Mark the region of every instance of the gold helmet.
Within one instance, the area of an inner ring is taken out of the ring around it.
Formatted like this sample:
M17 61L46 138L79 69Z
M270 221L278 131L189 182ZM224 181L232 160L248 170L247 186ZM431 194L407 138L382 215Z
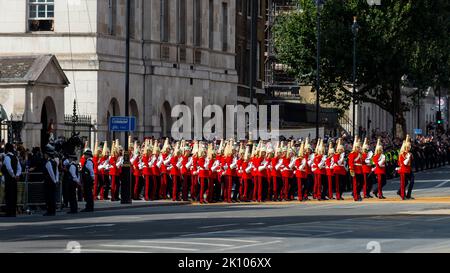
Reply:
M333 146L333 144L331 140L329 140L328 152L328 156L333 156L335 154L335 150Z
M364 142L362 148L363 151L368 152L370 148L369 142L367 136L364 140Z
M304 154L304 149L305 143L303 142L301 142L298 153L298 157L302 157Z
M108 145L106 140L103 145L102 153L102 157L104 157L108 155L109 151Z
M198 154L199 146L198 142L196 141L195 140L193 146L192 150L192 154L195 155L197 155Z

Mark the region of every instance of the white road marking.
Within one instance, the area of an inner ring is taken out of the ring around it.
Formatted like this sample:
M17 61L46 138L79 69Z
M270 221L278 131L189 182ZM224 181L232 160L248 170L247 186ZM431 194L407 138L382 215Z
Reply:
M180 251L190 251L192 252L199 251L198 249L182 248L169 247L159 246L154 246L144 245L146 246L140 245L110 245L106 244L104 245L100 245L103 247L122 248L134 248L138 249L140 248L159 249L171 250Z
M116 225L114 224L101 224L99 225L95 225L83 226L71 227L63 228L63 230L71 230L84 229L88 228L103 227L111 227Z
M194 233L193 233L188 234L180 235L180 237L192 237L205 235L210 234L215 234L219 233L224 234L222 233L237 232L244 230L242 229L233 229L231 230L214 231L210 232Z
M250 223L247 225L264 225L264 223Z
M252 243L260 243L260 241L246 240L236 239L220 238L196 238L196 240L209 240L226 241L235 242Z
M261 232L257 231L253 232L256 233L258 233L267 234L267 233L279 235L297 236L301 237L302 236L306 236L304 237L310 236L313 234L307 233L303 233L291 232L273 231L266 232L262 231Z
M207 229L211 228L224 227L235 226L239 224L224 224L222 225L214 225L210 226L198 227L201 229Z
M434 187L435 188L440 188L449 182L450 182L450 180L446 180L448 181L445 181Z
M253 247L267 245L280 243L283 241L279 240L277 240L275 241L266 242L262 243L252 244L240 246L233 247L222 249L216 250L219 251L225 251L239 249L251 247Z
M140 240L139 243L151 243L174 244L178 244L197 245L213 246L222 247L232 247L235 245L219 244L207 243L195 242L191 242L173 241L158 241Z
M349 233L353 233L353 231L351 230L347 231L337 232L328 233L317 235L310 236L313 237L323 237L335 235L345 234Z

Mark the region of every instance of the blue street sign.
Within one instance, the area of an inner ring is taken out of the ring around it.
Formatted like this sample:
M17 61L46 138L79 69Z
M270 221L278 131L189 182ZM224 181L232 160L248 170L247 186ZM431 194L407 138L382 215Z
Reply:
M422 129L415 129L414 132L415 135L422 135L423 132Z
M114 117L110 117L109 122L109 131L114 132L132 132L136 130L136 118L134 117L128 117L124 116L120 117L121 116L116 116Z

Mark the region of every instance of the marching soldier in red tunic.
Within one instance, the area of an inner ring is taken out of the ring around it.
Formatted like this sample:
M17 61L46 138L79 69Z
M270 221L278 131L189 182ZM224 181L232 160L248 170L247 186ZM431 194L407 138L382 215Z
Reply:
M108 160L109 168L109 174L111 178L111 201L117 201L119 192L118 190L119 184L119 171L117 167L117 161L119 157L118 142L116 145L116 141L113 141L111 149L111 155Z
M373 194L380 199L386 199L384 198L382 189L386 184L386 166L385 168L386 159L385 155L383 153L383 148L381 144L381 139L378 139L375 151L375 155L373 157L373 161L375 165L374 172L377 177L377 190L373 190Z
M93 162L94 177L94 181L93 196L94 200L98 200L99 179L99 171L98 169L101 157L101 149L99 146L98 140L97 142L96 140L94 147L94 151L92 160Z
M276 168L280 159L280 153L279 142L277 142L274 152L274 153L271 159L271 174L273 193L273 201L278 201L280 200L281 178L281 172Z
M134 144L132 156L130 159L130 162L132 167L132 171L134 179L133 188L132 186L133 192L133 199L135 200L139 200L140 188L140 178L142 174L142 172L140 166L141 161L140 159L140 155L141 153L137 141L135 141Z
M362 148L362 160L363 164L362 168L363 174L363 192L364 198L373 198L370 194L372 184L370 180L370 176L373 167L372 162L373 153L370 149L369 145L368 140L366 137Z
M349 154L348 158L348 162L351 176L353 180L353 197L355 201L362 201L362 199L360 195L361 190L361 186L363 183L362 160L362 158L360 152L360 142L357 136L355 139L352 152Z
M191 160L192 158L192 162L190 167L191 169L191 179L192 183L191 184L191 200L194 201L198 200L198 195L197 191L198 185L198 168L199 148L199 142L195 141L193 146Z
M108 200L110 183L109 174L109 162L110 152L106 140L103 144L103 146L102 153L99 162L98 170L99 174L100 200Z
M344 190L345 186L345 181L347 173L347 171L345 167L345 149L343 145L342 146L342 141L340 138L337 143L336 153L334 154L333 159L333 171L335 178L336 199L339 200L344 200L342 196L342 191Z
M325 163L326 174L328 183L328 197L330 200L334 198L333 193L333 188L334 172L333 159L335 152L332 141L330 140L329 139L329 144L327 157Z
M168 170L171 176L172 180L172 201L178 201L179 199L178 192L179 194L178 188L181 174L180 172L182 160L180 147L180 143L178 142L177 142L174 149L172 156L171 156L169 165Z
M167 166L169 166L171 158L170 150L171 150L168 138L166 138L163 147L161 151L160 160L161 163L159 164L161 179L161 183L159 195L160 195L160 199L167 199L167 191L169 180L169 176L168 178L169 173L167 169Z
M304 142L302 142L299 149L298 156L295 161L295 169L294 174L297 180L297 191L298 199L299 201L303 201L304 196L303 192L303 188L306 177L305 167L307 163L307 160L305 159L304 148Z
M262 197L263 179L265 178L267 163L268 163L265 159L265 155L266 151L264 146L263 145L261 141L258 145L256 154L255 158L253 162L256 169L255 172L256 177L254 177L255 182L254 193L254 198L255 198L257 202L262 202Z
M251 182L252 177L251 172L253 168L252 161L251 163L250 156L250 146L245 147L245 151L242 164L241 163L240 169L242 180L242 185L243 193L241 199L241 200L246 202L249 201L249 185Z
M189 186L191 183L191 171L190 167L192 166L192 159L191 154L190 147L185 143L182 149L183 150L182 161L181 166L182 164L181 171L181 175L183 179L182 190L182 197L183 201L188 201L188 198Z
M207 157L207 152L205 148L201 142L199 145L199 154L197 163L198 171L198 175L200 182L200 193L199 200L201 204L206 203L204 196L207 185L207 181L209 177L209 160Z
M413 158L410 152L411 147L410 136L408 135L401 148L398 161L398 172L400 176L400 188L398 192L402 199L403 200L412 198L412 192L414 184L411 165ZM408 191L406 194L406 188L408 185Z
M151 147L149 141L150 140L146 140L144 144L143 151L142 155L138 164L138 170L135 169L135 176L136 174L140 175L141 173L143 174L145 183L144 184L144 198L146 201L153 200L154 197L150 189L151 189L152 167L150 162L152 157L151 151ZM135 198L139 198L138 194L136 194L137 189L135 187ZM136 162L135 160L133 164L134 166L138 160L136 158Z

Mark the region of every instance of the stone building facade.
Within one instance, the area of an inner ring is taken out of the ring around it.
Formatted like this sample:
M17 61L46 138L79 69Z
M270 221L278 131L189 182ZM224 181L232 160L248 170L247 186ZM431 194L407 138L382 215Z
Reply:
M165 136L169 134L172 122L171 113L172 106L184 104L192 108L195 96L203 97L204 104L216 104L222 106L236 103L238 79L235 64L235 0L131 0L131 47L130 114L137 117L137 132L133 134L138 137L149 136ZM108 118L112 116L125 115L125 64L126 0L66 0L52 1L19 0L21 1L0 1L2 21L0 25L0 55L55 54L71 84L66 88L64 108L66 114L71 114L74 99L76 99L79 113L91 116L96 129L90 141L109 139L119 137L108 132Z

